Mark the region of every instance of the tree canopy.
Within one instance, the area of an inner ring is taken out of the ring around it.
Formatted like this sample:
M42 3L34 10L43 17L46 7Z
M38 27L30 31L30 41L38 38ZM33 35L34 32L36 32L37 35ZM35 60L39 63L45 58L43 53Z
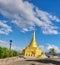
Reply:
M52 47L49 51L49 55L50 54L54 56L58 55L57 54L57 51L53 48Z

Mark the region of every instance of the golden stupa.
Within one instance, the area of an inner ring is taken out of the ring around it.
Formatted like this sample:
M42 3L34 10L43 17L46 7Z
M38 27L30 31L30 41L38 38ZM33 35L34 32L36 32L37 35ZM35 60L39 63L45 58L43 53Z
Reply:
M22 51L22 55L27 56L31 56L38 57L47 58L47 55L46 57L45 53L42 52L42 51L37 45L35 37L35 31L33 34L32 40L30 44L31 45L29 45Z

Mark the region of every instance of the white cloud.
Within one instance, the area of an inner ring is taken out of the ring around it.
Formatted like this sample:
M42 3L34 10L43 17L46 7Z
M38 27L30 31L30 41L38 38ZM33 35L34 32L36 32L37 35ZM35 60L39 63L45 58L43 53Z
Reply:
M7 47L7 42L2 40L0 40L0 46L5 47Z
M47 46L47 50L52 49L50 48L54 48L59 54L60 52L60 48L57 46L53 44L48 44Z
M53 48L55 49L57 53L60 53L60 48L57 46L53 44L47 44L46 46L42 45L39 46L40 49L44 52L49 52L50 49Z
M12 31L11 27L7 25L5 21L3 22L4 21L0 21L0 34L6 34L6 36L9 32L13 32Z
M54 21L60 22L60 18L59 20L56 16L48 15L51 20L56 20Z
M60 30L59 32L58 29L59 27L52 23L54 22L51 21L59 22L60 24L60 19L59 19L55 16L54 16L47 12L40 9L37 9L39 8L33 5L33 4L28 2L28 0L27 1L19 0L0 0L0 13L4 16L5 16L13 21L10 21L19 27L21 31L29 31L34 30L35 26L37 26L41 28L42 29L42 33L47 34L60 34Z
M42 27L43 31L41 31L45 34L60 34L60 32L57 31L57 28L59 27L53 26L49 26L47 27Z
M21 48L16 46L12 46L11 49L14 50L21 52L20 51Z

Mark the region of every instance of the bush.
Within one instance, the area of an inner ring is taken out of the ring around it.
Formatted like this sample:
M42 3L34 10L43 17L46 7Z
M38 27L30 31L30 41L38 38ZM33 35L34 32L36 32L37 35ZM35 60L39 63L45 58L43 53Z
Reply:
M0 58L4 58L9 57L18 56L18 52L14 50L10 50L6 48L2 47L0 47Z
M17 51L13 51L13 56L18 56L18 52Z

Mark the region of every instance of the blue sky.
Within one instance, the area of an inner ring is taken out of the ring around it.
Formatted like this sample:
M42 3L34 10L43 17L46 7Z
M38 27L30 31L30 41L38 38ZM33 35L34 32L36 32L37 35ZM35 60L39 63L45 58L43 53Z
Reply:
M48 49L54 47L59 53L60 51L60 38L59 40L60 36L60 13L59 15L60 11L60 7L59 9L60 3L60 1L58 0L51 0L53 1L49 0L0 0L0 46L4 46L5 43L9 48L9 40L12 40L13 41L12 46L13 50L15 47L16 49L20 48L24 48L25 46L29 45L30 42L32 38L32 35L35 29L36 32L36 38L37 44L43 51L47 51Z

